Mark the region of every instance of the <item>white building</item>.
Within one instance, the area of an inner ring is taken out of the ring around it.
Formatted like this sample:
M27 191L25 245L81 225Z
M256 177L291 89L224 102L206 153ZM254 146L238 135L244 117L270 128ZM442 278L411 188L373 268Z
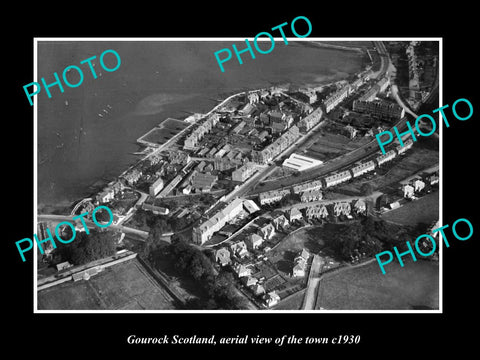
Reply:
M294 153L292 154L291 154L289 158L285 159L283 163L282 164L283 167L297 171L303 171L319 165L323 164L323 162L319 160L307 157L299 154Z
M326 188L348 181L352 178L351 172L347 170L325 178Z
M375 163L372 161L368 161L352 168L353 177L357 177L362 175L375 169Z

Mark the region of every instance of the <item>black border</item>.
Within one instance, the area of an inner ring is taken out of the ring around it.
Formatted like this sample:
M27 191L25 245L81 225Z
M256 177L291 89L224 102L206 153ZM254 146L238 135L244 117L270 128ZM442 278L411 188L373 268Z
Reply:
M399 352L409 356L422 351L431 354L444 347L459 345L465 350L474 344L474 332L465 327L474 311L476 283L474 263L478 253L478 229L470 240L463 242L452 240L450 249L444 249L443 290L444 314L173 314L33 314L33 256L22 263L14 244L18 239L31 236L33 219L33 107L28 106L22 86L33 80L33 37L170 37L204 37L251 36L301 15L308 17L313 25L312 37L442 37L444 54L443 73L443 104L452 104L457 98L468 98L474 106L474 117L464 122L453 120L449 129L444 128L443 169L443 201L444 223L449 224L461 217L467 217L478 228L478 215L474 211L478 196L476 192L476 148L478 95L473 92L477 79L476 68L475 9L458 5L449 9L428 8L423 10L416 4L359 4L352 7L345 3L332 10L321 3L296 9L277 3L277 11L260 12L255 3L238 2L217 7L203 3L200 10L192 9L185 3L182 10L172 10L166 5L156 5L150 12L147 4L141 9L134 9L132 4L117 3L113 9L107 7L83 11L78 7L74 9L62 8L60 17L51 9L23 12L12 30L7 21L2 25L6 39L3 45L10 55L4 57L7 79L5 108L9 110L4 121L4 167L7 219L3 259L10 265L4 268L6 311L13 329L8 329L6 344L19 351L28 341L39 353L52 346L62 357L72 352L68 349L82 349L85 354L138 354L146 350L164 356L161 345L133 346L126 343L127 335L160 337L165 334L234 336L243 334L268 336L283 335L310 336L361 335L361 344L354 346L300 346L280 347L226 346L222 347L190 346L169 346L177 355L183 350L212 353L224 350L228 353L267 349L273 356L280 351L295 354L302 350L341 355L345 351L354 354L368 350L368 354L384 356ZM115 10L126 11L120 16Z

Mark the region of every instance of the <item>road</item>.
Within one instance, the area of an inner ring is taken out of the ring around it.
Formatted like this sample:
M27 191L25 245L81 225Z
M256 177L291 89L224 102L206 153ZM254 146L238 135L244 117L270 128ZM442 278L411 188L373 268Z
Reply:
M68 221L74 223L78 223L80 226L81 222L80 219L73 220L74 215L60 215L44 214L40 214L36 217L38 221L48 221L57 222ZM137 235L143 239L147 238L149 233L145 231L128 227L123 225L116 225L112 224L107 228L118 230L125 233ZM93 222L89 220L85 220L85 223L89 229L94 229L98 228Z
M302 308L304 310L314 310L316 302L320 280L320 270L323 263L322 259L319 255L315 254L312 263L307 284L307 287L305 292L304 297Z

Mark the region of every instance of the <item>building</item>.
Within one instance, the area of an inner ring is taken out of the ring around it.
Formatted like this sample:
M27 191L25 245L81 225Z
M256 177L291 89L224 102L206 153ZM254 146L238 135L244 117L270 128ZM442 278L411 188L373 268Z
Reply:
M271 239L275 234L275 228L273 224L269 222L264 222L264 223L260 225L256 225L258 226L258 233L266 240Z
M144 202L143 204L142 202L142 209L148 211L150 211L157 215L165 215L169 214L169 209L165 207L160 207L152 204L148 204Z
M330 187L347 181L351 179L352 177L351 173L347 170L330 176L325 178L325 187Z
M354 206L355 212L358 214L366 215L367 208L365 200L359 199L355 202Z
M297 171L303 171L323 164L322 161L307 157L296 153L292 153L289 158L285 159L281 166L289 169Z
M298 122L298 127L300 131L301 132L305 134L306 133L310 131L313 127L319 123L323 115L323 112L321 108L317 108L317 109Z
M395 159L396 154L395 150L390 150L384 154L377 157L376 159L377 163L379 166L386 162L391 161L394 157Z
M323 185L322 184L321 180L317 180L308 183L296 185L293 188L293 192L296 194L303 193L301 192L316 190L321 189Z
M184 149L190 150L194 149L204 136L206 134L210 132L212 128L216 126L219 121L220 117L217 113L213 113L201 124L195 129L192 132L184 141Z
M224 247L221 248L215 251L215 262L219 263L222 267L230 264L231 262L230 253L228 249Z
M438 183L439 183L439 179L438 175L434 174L429 176L428 175L427 180L430 184L432 186Z
M250 287L256 285L258 283L258 279L252 276L245 276L247 277L242 277L241 281L245 286Z
M372 159L371 161L366 162L356 166L351 169L354 178L362 175L375 169L375 164Z
M61 271L69 268L73 266L72 264L71 264L67 261L59 263L56 265L57 271Z
M256 203L252 200L245 200L243 203L244 209L250 214L260 211L260 209Z
M248 255L248 249L246 244L244 241L240 241L229 246L232 252L232 254L240 258L242 258Z
M237 264L234 266L234 270L237 275L239 278L252 276L251 275L251 269L246 266L246 265L241 264Z
M264 240L263 239L262 237L257 234L253 233L253 234L248 235L245 241L246 247L247 245L247 249L251 251L254 250L258 249L262 244Z
M283 213L279 212L276 212L272 214L272 223L276 230L283 229L289 226L289 222L288 220Z
M243 199L237 198L230 203L222 210L218 212L206 221L197 226L193 228L192 234L192 238L193 242L200 245L204 243L211 238L213 234L219 230L229 222L231 221L243 211L244 211L243 203Z
M403 193L405 198L409 199L413 197L414 195L414 187L408 184L403 186Z
M346 216L350 215L351 209L350 203L346 202L337 202L334 204L333 211L335 216L345 215Z
M239 168L232 172L232 181L244 182L245 181L254 173L256 172L257 168L255 164L251 162L247 162Z
M251 103L247 103L243 108L239 110L239 113L244 116L250 116L258 109Z
M301 201L304 202L308 202L321 200L323 197L323 195L321 191L319 190L309 190L304 192L303 192L301 196Z
M260 204L261 206L274 203L279 201L284 197L289 194L290 194L290 190L288 189L283 189L281 190L274 190L266 192L261 193L258 195Z
M328 215L328 211L325 205L321 205L317 204L317 205L310 206L306 208L305 212L305 216L309 219L316 218L314 219L319 219L326 218Z
M387 89L389 85L389 80L385 77L381 79L374 85L363 95L357 100L364 101L371 101L375 99L377 95L378 94L383 92Z
M203 192L209 192L214 185L218 179L216 175L212 175L207 173L199 173L201 172L197 173L192 177L191 182L192 187Z
M150 185L149 190L149 192L150 196L154 197L162 190L164 186L164 182L162 178L160 176L154 183Z
M290 222L294 222L293 221L302 219L302 215L300 211L295 207L292 208L286 211L287 216Z
M255 296L261 296L265 294L265 290L263 286L257 282L254 286L251 287L252 291Z
M280 296L274 291L272 291L267 294L265 298L265 302L268 307L272 307L276 305L280 300Z
M258 93L256 92L250 92L247 97L249 102L252 104L258 103L260 98Z
M136 169L132 169L132 170L124 175L123 176L123 177L130 186L132 186L139 180L142 175L142 173L140 170Z
M175 177L175 178L171 180L169 184L163 188L157 196L157 198L165 197L166 196L179 184L183 177L183 176L184 175L180 174Z
M307 265L308 260L310 256L309 252L304 248L300 253L294 260L295 265L294 266L292 270L292 276L295 277L301 277L305 276L305 273Z
M245 127L246 123L246 122L242 120L236 125L233 128L230 132L232 134L237 134Z
M296 141L300 137L299 128L295 125L290 128L283 134L271 144L266 147L262 150L256 150L252 151L252 160L257 163L262 164L266 164L272 160L280 154Z
M113 189L107 188L105 188L105 189L96 195L95 200L100 203L106 203L114 199L114 193Z
M350 89L350 87L351 86L347 85L342 88L338 90L323 101L325 108L326 113L328 113L331 111L348 96Z
M389 203L390 209L395 209L400 207L400 203L397 201L394 202L390 204Z
M305 275L306 266L306 262L302 261L298 261L300 262L296 262L292 270L292 276L295 277L304 277Z
M400 155L401 154L412 147L413 145L413 140L411 139L406 140L408 141L404 141L404 145L402 146L400 145L396 146L397 153Z
M349 125L346 125L341 131L342 133L350 139L354 139L357 134L357 129Z
M422 180L418 179L416 180L415 180L413 184L414 186L415 192L418 192L424 189L425 185L425 184Z
M353 110L362 113L367 113L371 115L376 118L382 119L395 120L399 120L405 116L405 109L398 105L398 104L385 101L369 101L355 100L353 103Z

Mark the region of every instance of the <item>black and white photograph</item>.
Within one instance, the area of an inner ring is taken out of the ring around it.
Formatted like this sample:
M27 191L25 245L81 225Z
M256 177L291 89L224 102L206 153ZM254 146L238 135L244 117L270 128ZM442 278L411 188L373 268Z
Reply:
M438 236L441 181L438 113L416 122L417 114L430 113L439 107L441 39L398 39L332 40L288 37L271 39L195 40L97 40L37 39L38 74L43 74L37 96L37 235L43 249L36 247L37 310L169 310L275 310L320 311L343 310L440 310L439 248L433 236L417 239L422 234ZM399 256L394 254L408 251L407 239L415 252Z
M52 4L34 4L8 14L14 21L4 21L3 47L5 108L3 152L4 264L3 284L7 351L34 349L36 357L205 357L297 358L303 355L339 359L397 353L413 358L474 350L477 333L466 327L474 323L479 230L476 164L479 103L474 8L458 3L448 5L398 3L337 3L268 4L265 13L257 3L192 4L86 4L55 9Z

